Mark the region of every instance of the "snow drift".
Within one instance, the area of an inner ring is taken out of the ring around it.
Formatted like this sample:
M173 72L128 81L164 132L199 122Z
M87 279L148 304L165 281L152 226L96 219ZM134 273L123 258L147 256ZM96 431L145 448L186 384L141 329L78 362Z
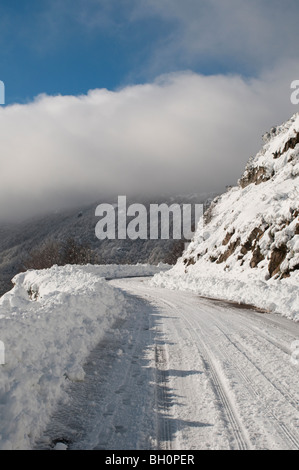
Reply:
M45 426L58 399L67 399L66 388L70 381L84 380L83 364L89 353L112 327L116 319L125 318L129 301L123 292L109 285L103 276L128 275L151 274L161 268L143 265L131 266L122 266L120 271L114 266L68 266L63 267L53 266L52 268L38 271L34 270L19 274L13 280L14 288L0 299L0 340L5 344L5 364L0 366L0 449L28 449Z
M279 127L273 128L263 136L264 146L255 158L250 159L243 175L236 186L231 188L224 194L215 199L203 216L203 230L197 230L195 237L174 268L167 272L155 275L152 282L156 285L172 288L190 289L201 295L247 303L278 313L299 321L299 143L299 112L288 121Z

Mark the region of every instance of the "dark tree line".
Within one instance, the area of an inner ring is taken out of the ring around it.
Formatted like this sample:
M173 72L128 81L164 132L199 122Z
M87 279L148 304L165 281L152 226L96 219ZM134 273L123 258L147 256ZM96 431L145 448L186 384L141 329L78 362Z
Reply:
M33 250L23 259L22 266L22 270L35 269L42 269L49 268L54 265L63 266L69 264L85 265L86 264L97 264L99 260L95 251L91 249L89 245L77 241L72 237L60 242L53 240L48 241L44 243L37 248Z

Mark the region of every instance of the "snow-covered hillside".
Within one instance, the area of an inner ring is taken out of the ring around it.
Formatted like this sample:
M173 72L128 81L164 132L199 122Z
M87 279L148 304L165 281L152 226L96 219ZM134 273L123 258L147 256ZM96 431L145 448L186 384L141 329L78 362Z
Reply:
M115 321L126 317L129 299L121 291L110 286L102 276L115 277L116 273L123 276L142 275L152 274L161 269L167 269L167 266L122 266L120 270L115 266L67 266L61 267L55 266L49 269L37 271L33 270L19 274L14 278L15 287L0 299L0 339L5 348L5 357L4 364L0 363L0 449L28 449L36 437L47 422L58 399L63 399L67 385L72 381L82 380L84 376L83 365L89 353L114 326Z
M236 186L231 188L224 194L216 198L204 215L203 229L198 230L192 242L174 268L166 273L158 274L153 279L153 284L167 287L189 289L203 295L252 304L259 307L279 313L299 321L299 112L288 121L263 136L264 146L255 158L250 159L243 175Z
M88 248L91 252L96 264L134 264L139 263L155 265L161 262L174 264L183 251L179 240L139 240L126 239L122 240L98 240L95 235L95 228L99 219L95 215L95 209L100 202L116 203L114 199L110 201L103 197L98 202L87 206L57 213L37 217L31 220L27 220L20 223L1 225L0 230L0 296L12 288L11 278L23 269L28 269L26 262L31 253L54 247L61 251L69 238L73 239L77 243ZM215 196L215 193L200 193L200 194L169 196L161 196L149 201L141 197L128 199L128 205L136 202L143 203L148 209L149 203L203 203L208 205ZM39 266L33 266L29 264L29 268L39 269ZM61 264L56 259L53 264ZM172 220L169 226L172 227Z

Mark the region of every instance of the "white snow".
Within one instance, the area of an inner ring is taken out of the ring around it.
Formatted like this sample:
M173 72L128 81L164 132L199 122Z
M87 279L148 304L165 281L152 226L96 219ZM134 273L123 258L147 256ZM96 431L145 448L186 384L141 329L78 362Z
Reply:
M151 281L151 285L156 286L163 287L174 290L180 289L196 293L201 296L232 301L242 304L243 303L255 306L273 313L278 313L295 321L299 321L299 295L298 276L295 278L278 280L271 280L257 279L255 273L236 271L232 272L226 271L222 271L214 264L201 262L199 267L198 265L190 266L187 273L184 272L184 267L182 263L166 273L156 274Z
M240 184L214 200L211 207L211 220L207 220L203 225L203 230L198 229L193 240L175 267L168 271L154 276L152 285L176 289L185 289L204 296L246 303L283 315L299 322L299 245L298 238L299 216L299 145L284 151L286 143L299 132L299 112L287 122L264 136L265 145L255 158L250 160L244 173L245 177L257 169L264 168L267 179L259 184L252 183L242 188ZM270 277L269 266L273 250L284 246L287 253L281 264L279 273ZM244 252L244 246L254 229L260 229L260 234L255 237L251 247ZM254 249L258 247L263 258L255 267L251 267ZM222 262L218 259L235 243L232 253ZM274 152L283 152L279 157L274 158ZM289 277L282 278L284 273Z
M0 449L28 449L44 427L58 399L63 399L68 381L80 381L84 379L83 363L88 354L111 328L115 320L126 316L126 297L121 291L110 286L102 276L111 277L137 275L147 275L170 266L149 266L145 265L129 266L69 266L62 267L55 266L50 269L29 271L19 274L13 279L14 287L0 299L0 339L5 345L5 364L0 366Z

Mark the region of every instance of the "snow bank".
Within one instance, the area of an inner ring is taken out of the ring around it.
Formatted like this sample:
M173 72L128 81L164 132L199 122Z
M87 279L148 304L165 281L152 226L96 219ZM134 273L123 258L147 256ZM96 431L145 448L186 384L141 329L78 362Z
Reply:
M224 272L214 265L206 262L201 262L200 266L189 266L187 274L182 263L166 273L157 274L151 279L150 285L168 288L173 290L180 289L190 291L202 296L248 304L274 313L278 313L295 321L299 321L299 275L290 279L274 280L266 280L256 278L256 273L244 272Z
M5 364L0 366L0 449L28 449L44 427L58 399L66 399L66 387L70 382L84 379L83 363L88 354L110 329L117 318L126 318L126 298L122 291L111 287L101 275L111 276L116 274L117 267L68 266L62 267L55 266L50 269L38 271L33 270L17 275L13 280L15 287L0 299L0 340L5 344ZM121 267L117 273L144 274L152 269L144 266L133 268Z

